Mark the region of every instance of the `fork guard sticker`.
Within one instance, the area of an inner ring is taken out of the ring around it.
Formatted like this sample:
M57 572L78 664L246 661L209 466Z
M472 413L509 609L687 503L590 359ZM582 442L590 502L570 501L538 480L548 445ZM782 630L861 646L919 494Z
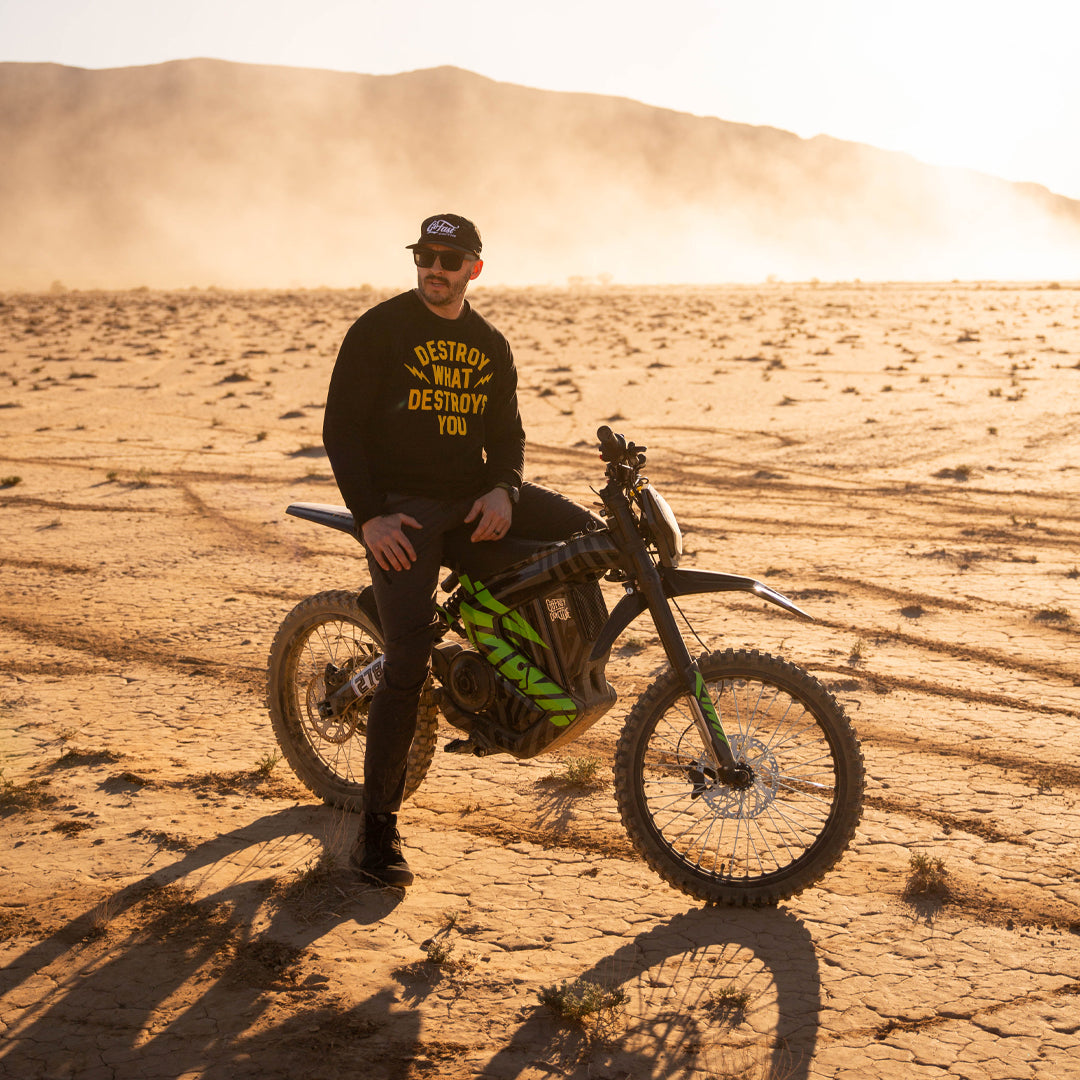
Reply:
M730 746L730 744L700 672L695 670L695 682L694 689L695 697L708 725L721 741Z

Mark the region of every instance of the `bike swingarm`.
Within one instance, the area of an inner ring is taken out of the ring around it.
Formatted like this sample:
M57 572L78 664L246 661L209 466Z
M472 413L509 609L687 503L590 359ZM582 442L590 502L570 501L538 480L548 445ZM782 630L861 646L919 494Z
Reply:
M682 570L658 566L665 596L669 598L692 594L740 591L750 592L798 616L813 620L811 616L781 594L753 578L705 570ZM643 593L635 590L622 598L612 611L590 655L590 660L595 661L609 651L615 641L637 616L647 609L648 603Z

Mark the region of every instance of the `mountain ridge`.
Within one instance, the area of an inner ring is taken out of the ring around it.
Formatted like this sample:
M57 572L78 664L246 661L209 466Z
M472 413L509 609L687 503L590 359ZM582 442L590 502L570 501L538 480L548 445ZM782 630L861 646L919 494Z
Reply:
M520 284L599 276L629 283L760 280L767 275L795 278L1077 277L1080 205L1037 184L1016 184L974 172L926 165L907 155L821 135L806 140L793 133L646 105L627 97L541 90L493 80L449 65L390 76L195 59L138 67L92 70L53 64L0 64L0 143L9 148L0 179L0 288L43 287L55 279L82 286L218 284L225 286L407 282L402 250L425 214L454 208L476 219L485 238L486 280Z

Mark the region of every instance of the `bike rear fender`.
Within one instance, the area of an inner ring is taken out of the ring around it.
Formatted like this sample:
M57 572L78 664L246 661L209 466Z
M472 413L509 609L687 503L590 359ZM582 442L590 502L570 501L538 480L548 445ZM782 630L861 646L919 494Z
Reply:
M684 595L717 592L743 591L752 593L794 614L812 621L813 617L778 592L752 578L704 570L690 570L659 567L665 595L670 598ZM636 590L625 595L613 609L591 652L590 660L598 659L608 652L618 637L648 606L644 596Z

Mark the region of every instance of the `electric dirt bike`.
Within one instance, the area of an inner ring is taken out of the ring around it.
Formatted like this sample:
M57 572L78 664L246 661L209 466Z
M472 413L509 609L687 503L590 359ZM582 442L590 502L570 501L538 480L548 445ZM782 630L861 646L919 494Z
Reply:
M708 903L770 904L816 883L844 853L861 817L865 770L857 736L838 702L816 678L788 661L754 651L728 649L692 658L671 609L680 595L747 591L798 616L810 617L778 592L749 577L681 568L682 534L667 502L642 474L646 450L603 426L597 433L608 482L600 492L605 526L540 549L480 582L459 571L442 583L450 597L437 607L439 624L408 762L406 796L417 790L433 758L439 712L460 736L444 746L448 752L528 758L572 742L611 708L617 698L605 675L609 653L621 633L643 612L650 613L670 665L628 710L614 757L614 788L623 824L638 853L670 885ZM303 601L284 619L269 657L268 704L276 737L293 770L311 791L332 805L361 809L366 714L382 668L380 619L370 587L360 592L326 591ZM286 513L356 535L354 517L343 507L294 502ZM620 584L624 593L609 613L599 579Z

